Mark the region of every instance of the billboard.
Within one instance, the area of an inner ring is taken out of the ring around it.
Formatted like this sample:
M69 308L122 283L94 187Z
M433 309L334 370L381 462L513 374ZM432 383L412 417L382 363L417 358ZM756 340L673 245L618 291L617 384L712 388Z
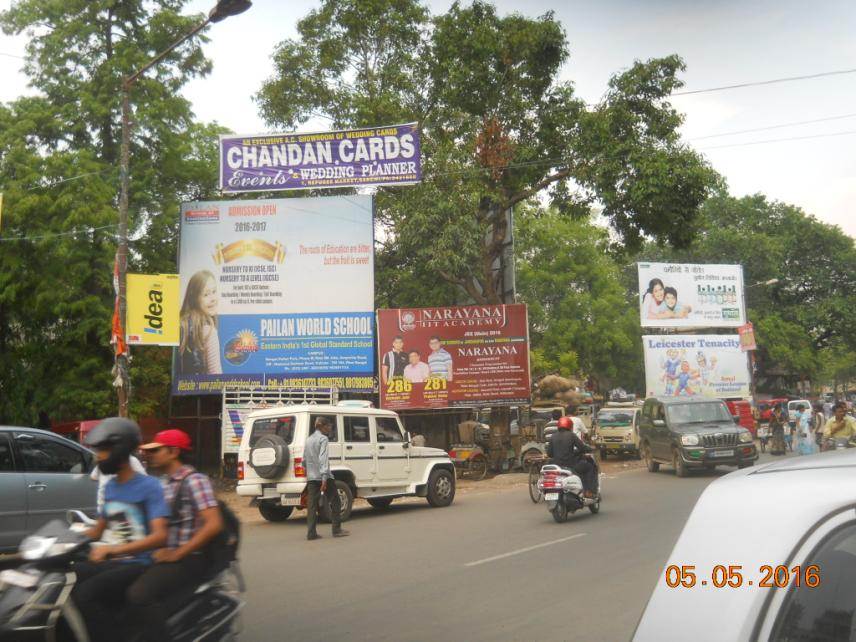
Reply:
M742 265L643 263L639 262L638 269L641 326L645 327L672 328L691 328L738 327L746 322L743 301L743 282Z
M421 181L421 157L419 128L417 122L408 124L340 131L305 133L281 133L261 135L221 135L220 140L220 189L224 192L262 192L307 189L412 184Z
M127 344L132 345L146 345L179 346L179 276L175 274L126 274L126 297L127 301L126 322Z
M746 354L741 349L741 343L738 335L663 335L659 336L643 336L647 396L705 396L723 398L750 397L750 376Z
M402 409L508 405L527 403L530 397L529 346L527 311L524 304L378 310L378 359L380 375L380 401L383 408Z
M356 196L263 200L195 202L182 205L179 261L181 310L180 314L181 338L173 360L173 394L217 393L224 385L269 388L317 386L366 391L374 390L374 339L373 224L371 196Z

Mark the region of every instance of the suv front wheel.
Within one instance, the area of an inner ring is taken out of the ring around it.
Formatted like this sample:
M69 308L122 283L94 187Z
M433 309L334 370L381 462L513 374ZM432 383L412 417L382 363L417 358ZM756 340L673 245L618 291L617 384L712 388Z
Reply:
M447 469L435 469L431 474L428 481L427 496L428 503L433 507L445 507L450 505L454 499L455 491L455 483L454 476Z
M647 442L642 445L642 458L644 459L648 471L653 473L658 471L660 466L659 462L654 461L650 450L650 446Z
M677 477L687 477L689 473L688 469L685 463L681 454L677 448L673 448L673 466Z

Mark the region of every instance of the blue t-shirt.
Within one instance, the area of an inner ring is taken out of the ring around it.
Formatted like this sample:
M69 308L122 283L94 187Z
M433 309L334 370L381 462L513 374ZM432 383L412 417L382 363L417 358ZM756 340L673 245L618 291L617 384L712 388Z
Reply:
M113 477L105 487L104 500L101 515L107 522L107 526L118 543L130 543L144 538L150 534L150 521L159 518L166 518L171 514L165 501L161 483L157 478L139 474L135 474L131 479L123 484ZM150 563L151 559L149 551L127 557L127 561Z

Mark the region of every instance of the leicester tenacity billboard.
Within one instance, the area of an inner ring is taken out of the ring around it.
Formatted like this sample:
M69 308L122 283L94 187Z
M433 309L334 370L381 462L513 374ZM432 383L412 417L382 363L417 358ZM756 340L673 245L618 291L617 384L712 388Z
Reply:
M640 315L642 327L694 328L739 327L745 323L745 314L743 302L743 274L741 265L645 263L639 262L638 267Z
M304 133L281 133L258 135L226 135L220 137L220 189L228 193L411 184L421 180L421 161L419 129L417 122L408 124L340 131Z
M738 335L677 335L643 336L647 396L653 396L743 398L750 396L750 377L746 353L742 351Z
M529 348L527 313L525 304L378 310L377 315L381 406L391 409L434 408L462 406L476 407L528 403L530 396Z
M179 265L181 342L174 355L173 394L217 393L225 384L258 387L316 386L365 391L374 390L374 339L373 224L371 196L352 196L322 198L199 202L182 204Z

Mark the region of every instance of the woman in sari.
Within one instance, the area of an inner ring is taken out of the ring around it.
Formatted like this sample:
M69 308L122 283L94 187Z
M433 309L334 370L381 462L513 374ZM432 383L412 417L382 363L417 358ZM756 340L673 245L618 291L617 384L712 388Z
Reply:
M784 439L784 432L786 427L788 427L787 422L783 415L781 405L776 405L769 420L769 428L771 436L770 453L773 455L784 455L786 451L786 447Z
M796 449L799 455L804 455L814 454L815 450L814 435L811 428L811 412L809 406L804 405L799 408L796 414L795 431L796 429Z

